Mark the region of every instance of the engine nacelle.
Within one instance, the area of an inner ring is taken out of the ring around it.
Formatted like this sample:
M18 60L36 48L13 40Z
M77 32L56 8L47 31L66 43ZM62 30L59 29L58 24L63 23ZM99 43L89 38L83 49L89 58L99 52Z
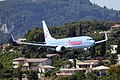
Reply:
M65 47L63 46L57 46L56 49L57 52L64 52L65 51Z

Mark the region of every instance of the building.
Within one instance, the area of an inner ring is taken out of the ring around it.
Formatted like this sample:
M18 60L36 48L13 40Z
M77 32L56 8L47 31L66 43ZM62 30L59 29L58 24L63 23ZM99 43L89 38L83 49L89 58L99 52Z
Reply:
M56 73L57 77L66 76L75 74L77 71L82 71L86 73L93 70L98 70L100 75L101 76L105 74L107 68L108 70L108 67L103 66L105 67L101 66L98 66L99 62L99 60L88 60L82 61L76 60L76 68L62 68L58 71ZM108 60L101 60L104 62L111 62ZM71 59L69 60L73 62L73 60Z
M7 51L5 50L11 45L9 44L3 44L3 51Z
M111 32L110 30L108 31L100 31L99 34L103 34L107 33L107 34Z
M38 76L40 78L44 76L44 73L48 72L48 71L56 68L50 65L52 65L52 61L50 59L46 58L27 58L22 57L14 59L13 60L13 68L18 68L22 63L22 70L38 70L39 71ZM26 78L27 80L26 75L27 74L23 74L25 80Z
M85 73L86 69L78 68L61 68L60 70L56 72L57 77L65 76L69 76L74 74L78 71L84 71Z
M93 69L91 68L96 67L99 62L99 60L89 60L81 61L77 60L76 63L76 68L88 68Z
M117 47L119 46L115 45L110 45L111 49L111 53L117 53Z
M88 60L82 61L76 60L76 68L61 68L58 72L57 70L56 74L58 77L72 75L74 74L78 71L84 71L86 74L89 70L90 72L94 66L95 68L99 62L99 60ZM69 59L69 61L74 62L73 59Z
M25 42L26 40L26 38L20 38L19 37L18 42Z
M91 70L95 70L99 71L99 77L105 76L106 74L106 70L108 70L110 68L106 66L98 66L94 68Z
M50 70L55 69L55 67L47 65L41 66L40 64L39 67L39 72L41 72L45 73L49 71Z
M47 54L47 56L46 54L47 58L51 59L55 59L59 54Z
M116 55L118 56L117 63L119 66L120 64L120 54Z
M47 58L27 58L21 57L23 58L19 58L13 59L13 68L18 68L20 64L23 64L22 69L28 69L26 70L35 69L39 69L40 67L38 66L43 66L47 65L51 66L52 65L52 61Z
M111 26L110 30L119 29L120 29L120 24L116 24L112 26Z

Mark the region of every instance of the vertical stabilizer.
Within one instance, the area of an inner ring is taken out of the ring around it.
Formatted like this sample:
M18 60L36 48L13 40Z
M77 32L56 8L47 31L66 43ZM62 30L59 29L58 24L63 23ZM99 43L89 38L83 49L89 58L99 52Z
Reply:
M50 41L55 40L50 34L46 24L44 20L42 21L44 33L45 41L46 43Z

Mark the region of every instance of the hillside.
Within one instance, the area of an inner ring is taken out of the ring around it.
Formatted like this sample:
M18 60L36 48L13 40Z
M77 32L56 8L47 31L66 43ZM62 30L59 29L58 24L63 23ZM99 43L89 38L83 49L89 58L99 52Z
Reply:
M0 28L1 28L3 24L7 24L7 27L10 33L17 36L18 37L23 37L24 34L27 33L28 29L32 29L37 26L42 27L41 25L41 21L44 19L50 27L51 26L60 26L64 24L64 23L80 21L80 20L95 21L93 20L111 21L120 21L120 11L116 11L105 8L107 7L102 8L95 4L93 4L88 0L5 0L7 1L0 2ZM1 42L5 42L6 39L0 34L0 40ZM6 35L5 33L4 35Z

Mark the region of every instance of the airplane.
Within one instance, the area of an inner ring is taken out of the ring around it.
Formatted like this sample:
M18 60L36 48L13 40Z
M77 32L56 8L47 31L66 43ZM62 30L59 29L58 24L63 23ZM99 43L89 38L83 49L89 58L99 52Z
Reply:
M108 40L106 32L105 35L105 39L100 41L95 42L95 41L92 37L88 36L83 36L73 37L58 39L56 39L51 36L46 24L44 20L42 22L44 34L45 40L44 44L40 43L34 43L20 42L19 41L14 39L13 35L11 35L12 38L14 42L16 42L18 44L22 44L33 45L43 47L51 48L57 51L58 52L64 52L65 50L78 49L82 49L87 50L94 46L96 44L104 42Z

